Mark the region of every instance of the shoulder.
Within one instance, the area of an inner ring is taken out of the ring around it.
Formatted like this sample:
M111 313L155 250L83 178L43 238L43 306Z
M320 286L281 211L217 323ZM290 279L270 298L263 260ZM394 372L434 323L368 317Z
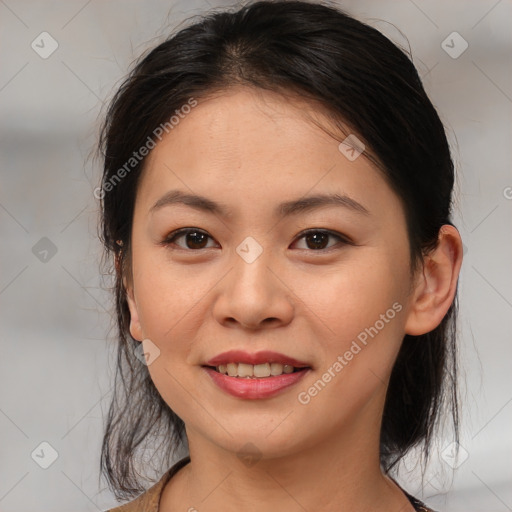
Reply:
M132 501L111 509L106 510L105 512L158 512L160 499L161 495L166 484L175 473L182 467L190 461L189 455L176 463L167 471L163 474L161 478L147 490Z
M404 492L405 494L413 506L416 512L435 512L435 511L431 509L422 502L416 498L405 491Z
M390 479L394 482L407 498L413 507L416 512L436 512L430 508L425 504L405 490L394 478L390 477Z
M113 508L106 511L107 512L158 512L158 506L161 493L165 484L168 480L168 473L165 473L158 482L157 482L142 494L133 500L118 507Z

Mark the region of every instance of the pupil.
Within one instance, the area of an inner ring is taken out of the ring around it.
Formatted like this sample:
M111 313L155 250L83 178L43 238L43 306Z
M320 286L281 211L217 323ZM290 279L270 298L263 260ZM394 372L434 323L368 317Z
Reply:
M321 249L324 248L326 244L323 242L326 242L328 238L328 234L324 233L315 233L313 234L307 235L306 239L308 240L308 246L310 246L309 241L313 240L313 241L312 245L314 246L309 248ZM318 238L321 237L320 239Z
M205 234L197 232L192 232L187 234L187 246L190 248L201 248L204 246L204 242L202 245L201 240L197 240L202 238L203 243L206 239L206 238ZM193 241L190 243L188 242Z

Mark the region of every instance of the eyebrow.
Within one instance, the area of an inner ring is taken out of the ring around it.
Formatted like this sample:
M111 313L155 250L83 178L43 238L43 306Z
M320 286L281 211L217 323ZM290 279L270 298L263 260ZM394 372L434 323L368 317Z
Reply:
M366 215L370 215L370 211L361 204L347 195L333 194L317 194L281 203L275 208L274 215L282 218L315 210L327 206L338 206L346 208L360 214ZM166 193L150 208L149 212L153 213L161 208L175 204L184 204L197 210L227 217L230 211L227 205L216 202L203 196L188 193L178 190L171 190Z

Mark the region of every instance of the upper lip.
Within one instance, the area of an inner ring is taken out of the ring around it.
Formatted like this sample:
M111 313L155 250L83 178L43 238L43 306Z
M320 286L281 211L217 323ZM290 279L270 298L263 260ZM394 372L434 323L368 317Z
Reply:
M310 367L307 363L300 361L296 359L280 353L272 351L260 351L255 353L251 353L241 350L229 350L231 351L224 352L212 358L205 363L206 366L215 366L224 365L230 363L242 363L256 365L266 363L276 363L287 364L298 368L303 367Z

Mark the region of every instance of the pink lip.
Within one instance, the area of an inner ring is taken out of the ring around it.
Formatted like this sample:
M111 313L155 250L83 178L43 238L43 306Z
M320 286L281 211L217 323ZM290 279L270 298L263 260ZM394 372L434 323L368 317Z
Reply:
M309 368L301 371L272 377L260 378L244 378L232 377L222 374L211 368L207 367L203 367L215 384L224 391L238 398L251 399L260 399L269 398L277 394L287 388L295 384L312 370Z
M274 362L275 363L287 364L298 368L310 366L306 363L287 356L283 354L272 351L261 351L253 354L240 350L232 350L220 354L203 364L206 366L215 366L224 365L230 363L242 363L255 365L269 362L270 363Z

